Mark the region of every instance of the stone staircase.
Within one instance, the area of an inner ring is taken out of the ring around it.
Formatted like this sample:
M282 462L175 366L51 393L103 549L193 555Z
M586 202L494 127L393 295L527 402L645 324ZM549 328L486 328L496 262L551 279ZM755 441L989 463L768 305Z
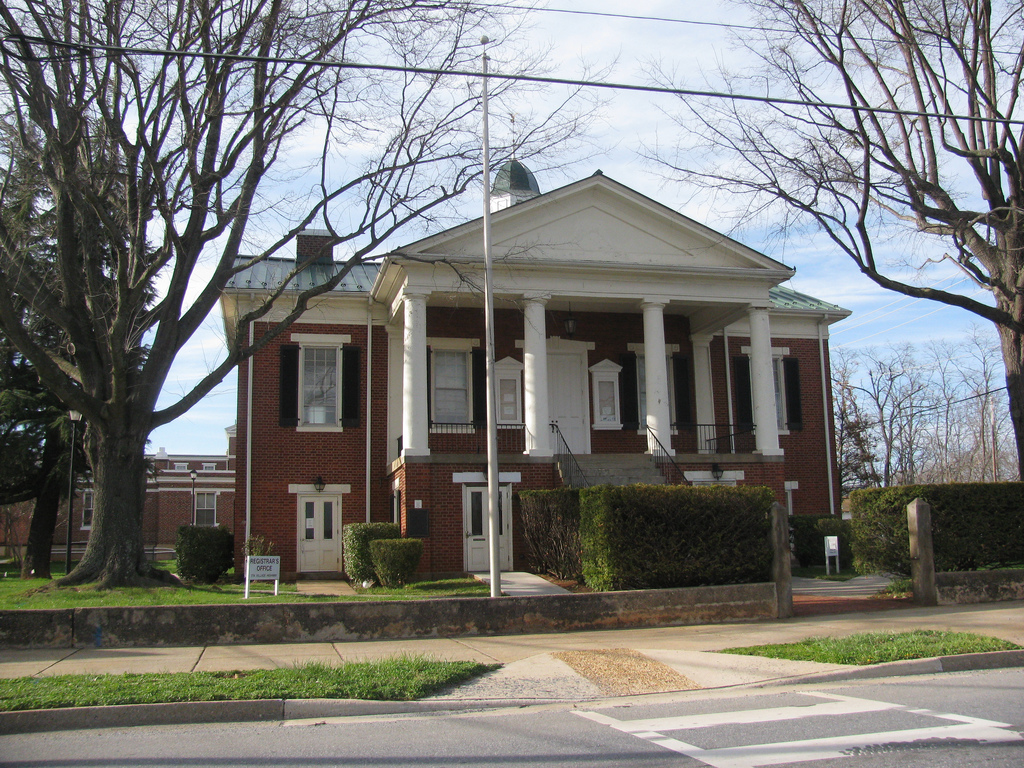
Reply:
M634 454L601 454L575 455L577 462L591 485L609 484L614 485L628 485L637 483L654 484L664 484L666 479L656 466L652 457L648 454Z

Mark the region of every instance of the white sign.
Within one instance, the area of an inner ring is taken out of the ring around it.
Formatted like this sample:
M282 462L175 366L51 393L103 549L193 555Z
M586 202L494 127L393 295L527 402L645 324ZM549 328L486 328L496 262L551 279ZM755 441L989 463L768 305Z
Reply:
M830 558L835 557L836 565L836 574L840 573L838 536L824 536L825 550L826 575L831 575L830 567L831 563Z
M280 556L250 556L247 558L248 574L248 580L253 581L275 581L280 579Z
M249 586L251 581L274 581L274 596L278 595L280 572L280 556L247 556L245 564L245 580L244 599L249 598Z

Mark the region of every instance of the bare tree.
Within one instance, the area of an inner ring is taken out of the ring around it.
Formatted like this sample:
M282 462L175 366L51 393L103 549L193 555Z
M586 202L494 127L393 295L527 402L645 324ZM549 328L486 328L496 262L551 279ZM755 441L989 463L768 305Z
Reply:
M1013 439L1004 404L1005 390L995 382L1000 353L998 344L976 327L966 340L933 342L922 349L907 345L855 351L837 350L833 357L833 381L837 431L837 447L844 492L855 488L916 483L997 481L1013 476Z
M140 530L145 482L144 446L151 431L185 413L239 363L298 319L313 298L334 288L349 270L402 227L443 214L446 204L479 180L478 98L464 80L438 73L477 67L481 32L509 43L519 66L536 67L491 8L427 0L177 0L11 0L0 5L3 32L0 107L16 132L19 148L39 169L52 199L54 261L43 261L13 233L0 226L0 293L22 297L33 314L61 329L59 346L40 345L5 302L0 302L0 327L67 407L84 413L95 494L92 533L82 561L60 584L97 580L103 585L132 584L160 577L145 561ZM307 265L300 263L281 285L268 286L270 298L237 318L224 359L177 401L156 411L158 397L175 356L206 319L230 277L279 251L298 231L315 222L347 256L330 279L293 298L283 296L285 283ZM519 114L515 151L522 157L558 145L578 131L580 114L561 109L551 116ZM251 346L244 328L276 305L281 321ZM390 71L353 68L358 63L390 63ZM277 232L269 245L252 231ZM506 84L495 89L496 102L509 95Z
M872 280L890 290L959 307L994 323L1000 335L1019 468L1024 466L1024 138L1019 96L1024 65L1024 13L1018 0L742 0L756 18L743 43L756 58L755 72L729 73L729 87L742 94L771 94L771 104L687 98L680 120L685 135L673 153L651 152L671 172L719 193L748 195L752 211L779 211L782 230L792 232L799 223L815 225ZM927 286L928 268L938 263L954 264L974 286L964 293ZM909 247L889 259L898 234L911 235ZM986 299L971 295L979 287L990 294Z

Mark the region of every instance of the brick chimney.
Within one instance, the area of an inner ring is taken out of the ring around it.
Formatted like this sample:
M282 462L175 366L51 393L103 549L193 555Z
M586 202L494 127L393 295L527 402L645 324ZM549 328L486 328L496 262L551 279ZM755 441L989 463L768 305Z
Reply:
M301 264L312 257L316 257L313 264L328 266L334 265L332 239L330 234L327 230L313 229L306 229L296 235L296 261Z

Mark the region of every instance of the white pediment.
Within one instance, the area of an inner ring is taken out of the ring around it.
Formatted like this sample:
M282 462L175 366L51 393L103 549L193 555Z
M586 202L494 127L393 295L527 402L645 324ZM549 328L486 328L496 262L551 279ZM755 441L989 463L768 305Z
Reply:
M606 177L590 178L493 214L491 223L493 255L496 262L593 266L614 265L620 268L632 265L668 269L728 270L747 269L758 271L787 269L783 265L737 242L661 205ZM401 252L409 254L449 254L453 257L471 260L482 257L482 221L476 220L413 244Z

